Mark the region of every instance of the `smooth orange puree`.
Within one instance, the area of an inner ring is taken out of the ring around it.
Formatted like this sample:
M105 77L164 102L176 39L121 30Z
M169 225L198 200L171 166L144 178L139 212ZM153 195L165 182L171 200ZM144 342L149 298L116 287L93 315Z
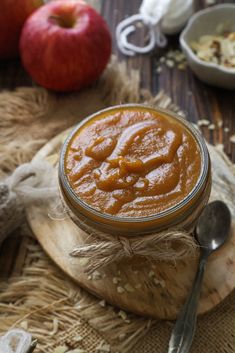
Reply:
M198 180L201 168L200 150L196 140L188 129L179 121L169 116L147 108L139 107L125 107L124 109L118 108L102 113L98 116L88 121L75 133L68 146L65 158L65 169L70 185L78 196L86 203L100 212L123 217L141 217L153 215L174 206L185 198L193 188Z

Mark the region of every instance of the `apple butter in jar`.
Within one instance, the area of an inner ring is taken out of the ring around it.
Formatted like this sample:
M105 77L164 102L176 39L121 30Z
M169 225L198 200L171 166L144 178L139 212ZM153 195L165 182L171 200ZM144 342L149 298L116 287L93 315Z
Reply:
M61 153L59 169L59 178L62 195L67 205L77 219L88 224L92 227L108 233L137 235L160 231L168 228L181 226L185 229L192 227L209 198L211 182L210 161L206 145L200 133L188 122L181 117L169 111L137 104L129 104L109 108L94 114L81 122L72 132L65 142Z

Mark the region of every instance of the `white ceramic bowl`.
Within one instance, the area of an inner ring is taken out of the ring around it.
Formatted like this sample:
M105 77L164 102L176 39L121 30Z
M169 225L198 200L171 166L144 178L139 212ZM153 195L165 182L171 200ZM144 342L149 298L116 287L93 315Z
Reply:
M235 31L235 5L229 4L222 4L198 12L192 16L183 32L180 34L180 44L190 67L197 76L203 81L208 84L229 89L235 89L235 69L228 69L214 63L208 63L199 59L190 47L190 43L199 39L202 35L209 34L215 34L218 25L225 24L227 29Z

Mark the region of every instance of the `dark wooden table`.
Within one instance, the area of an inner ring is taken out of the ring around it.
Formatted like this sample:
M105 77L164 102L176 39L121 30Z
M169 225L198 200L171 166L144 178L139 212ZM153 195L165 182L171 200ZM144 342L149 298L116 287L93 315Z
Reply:
M189 68L183 71L174 68L172 69L165 67L161 73L156 73L157 60L167 51L172 48L176 49L178 46L178 36L169 37L169 43L166 49L162 50L157 50L150 54L131 58L126 57L121 54L116 47L114 34L117 23L126 16L137 13L142 0L101 0L101 12L106 19L113 35L113 53L117 55L119 59L127 61L128 67L138 69L141 75L141 84L143 88L148 88L154 93L164 90L172 99L186 114L189 120L195 122L200 119L206 119L217 126L219 121L223 120L223 127L217 128L210 130L206 127L202 128L203 133L207 140L214 144L219 143L224 144L225 151L231 159L235 162L235 143L231 143L229 139L231 135L235 134L235 91L231 91L210 87L199 81L193 74ZM18 59L5 62L0 62L0 89L14 89L19 86L32 86L33 83L22 67ZM5 241L0 250L0 277L8 277L12 272L17 274L17 255L19 252L21 244L19 237L13 234L10 238ZM205 7L205 1L199 0L195 0L195 10ZM144 39L144 33L139 34L140 45ZM235 3L235 0L230 1L216 1L220 3L226 2ZM224 127L229 128L228 132L224 132Z

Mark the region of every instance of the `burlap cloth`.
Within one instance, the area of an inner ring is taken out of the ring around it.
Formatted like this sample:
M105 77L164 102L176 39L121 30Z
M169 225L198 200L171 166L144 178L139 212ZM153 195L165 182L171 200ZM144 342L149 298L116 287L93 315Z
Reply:
M146 353L167 351L167 345L173 323L169 322L155 321L120 312L116 309L106 305L79 288L56 267L43 251L31 233L25 223L14 235L23 237L20 249L20 260L23 264L20 277L13 277L7 282L0 281L0 335L12 327L21 327L30 331L38 340L37 352L53 353L51 352L64 353L63 346L71 349L78 348L77 352L125 352ZM93 87L78 94L55 95L40 88L20 88L13 92L1 92L0 97L0 155L1 177L13 171L16 166L31 159L37 150L50 138L77 122L82 118L106 106L120 103L135 102L146 102L168 108L178 110L166 95L159 93L156 97L152 97L150 93L139 89L139 74L135 71L127 72L127 68L124 63L118 63L114 59L101 79ZM235 353L235 293L232 293L224 302L211 312L199 318L198 326L191 353Z

